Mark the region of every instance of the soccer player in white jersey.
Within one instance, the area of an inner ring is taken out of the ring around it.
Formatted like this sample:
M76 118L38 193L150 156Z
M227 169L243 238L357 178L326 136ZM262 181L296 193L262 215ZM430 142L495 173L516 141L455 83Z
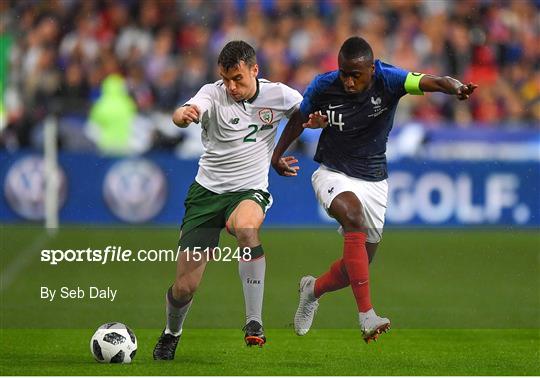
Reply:
M225 227L237 240L240 249L239 272L243 287L246 314L245 341L247 345L263 345L266 341L262 324L262 310L265 274L265 258L259 237L259 230L263 222L266 212L272 203L272 197L267 190L270 159L274 146L277 126L284 117L288 118L297 110L302 99L300 93L281 83L273 83L259 78L255 50L244 41L231 41L223 48L218 58L218 67L222 80L203 86L195 96L174 112L173 121L178 127L186 127L194 122L202 125L202 139L205 150L199 161L199 170L185 200L185 215L182 223L179 246L183 252L179 255L175 280L166 295L167 323L152 354L156 360L172 360L181 334L183 324L211 253L203 253L218 246L220 232ZM293 164L297 161L290 156L288 163ZM194 258L196 250L198 256L203 258Z

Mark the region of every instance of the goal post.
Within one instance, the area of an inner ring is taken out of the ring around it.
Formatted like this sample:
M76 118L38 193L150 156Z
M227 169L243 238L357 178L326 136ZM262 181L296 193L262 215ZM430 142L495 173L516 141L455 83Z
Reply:
M50 235L54 235L57 231L59 226L59 189L58 152L57 148L58 144L58 121L56 115L50 115L45 119L44 128L44 165L45 187L45 228Z

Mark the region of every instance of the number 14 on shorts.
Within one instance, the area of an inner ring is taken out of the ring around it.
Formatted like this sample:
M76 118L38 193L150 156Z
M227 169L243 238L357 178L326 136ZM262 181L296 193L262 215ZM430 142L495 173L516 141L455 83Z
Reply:
M220 261L224 262L241 261L250 261L252 257L250 247L237 247L234 249L230 247L225 247L221 248L219 247L209 248L194 247L187 249L183 252L188 253L186 257L187 261L201 261L204 257L206 261ZM182 247L180 246L178 251L182 251Z

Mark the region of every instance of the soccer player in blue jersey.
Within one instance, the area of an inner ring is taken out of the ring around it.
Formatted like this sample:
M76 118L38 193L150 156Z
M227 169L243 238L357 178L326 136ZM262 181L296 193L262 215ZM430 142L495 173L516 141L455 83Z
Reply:
M472 83L464 84L453 78L410 72L374 59L372 47L361 37L351 37L343 43L338 56L338 70L316 76L306 90L299 110L291 117L273 153L272 165L279 174L285 176L296 176L299 168L295 159L282 158L283 153L305 128L323 128L314 159L321 165L312 175L312 183L318 200L328 213L339 222L344 241L343 256L332 264L329 270L319 277L305 276L300 279L300 301L294 320L295 330L298 335L305 335L310 329L318 303L318 299L325 293L351 286L358 307L360 327L364 341L375 340L390 327L390 319L377 316L371 304L369 288L369 273L368 266L374 255L381 238L387 201L387 166L385 154L388 135L393 125L394 115L400 98L406 94L421 95L425 92L440 92L455 96L460 100L467 100L477 86Z

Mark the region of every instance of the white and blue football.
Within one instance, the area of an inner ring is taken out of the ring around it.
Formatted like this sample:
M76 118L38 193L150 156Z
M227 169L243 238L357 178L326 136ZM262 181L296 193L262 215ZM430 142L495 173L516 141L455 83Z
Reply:
M92 337L90 343L90 348L94 357L98 362L105 363L130 363L133 359L136 353L137 347L137 340L135 334L124 324L116 322L113 322L104 324L98 328Z

